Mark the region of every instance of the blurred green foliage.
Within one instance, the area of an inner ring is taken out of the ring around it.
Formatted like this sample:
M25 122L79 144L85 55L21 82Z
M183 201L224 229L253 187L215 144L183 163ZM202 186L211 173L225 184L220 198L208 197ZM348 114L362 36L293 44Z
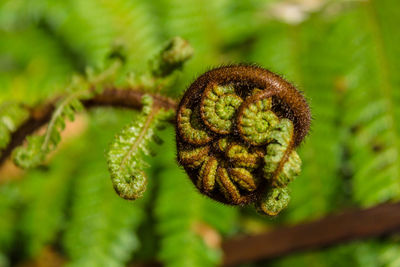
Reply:
M2 0L0 4L0 102L13 101L32 105L63 92L73 73L84 73L87 67L102 68L106 57L116 44L126 48L127 68L139 72L146 69L148 62L169 38L178 35L190 41L195 50L195 56L186 66L178 81L168 93L178 97L195 76L214 66L237 62L252 62L275 71L296 84L309 99L313 114L312 132L300 150L304 168L301 176L291 185L292 199L288 209L275 219L261 217L249 209L227 207L200 196L175 162L175 148L172 126L160 134L165 142L156 158L147 159L150 163L148 189L141 200L130 202L120 199L112 188L104 153L114 134L135 117L135 112L101 108L87 113L87 126L84 131L57 151L48 164L13 180L10 173L0 172L0 266L12 266L23 261L39 258L44 249L49 247L61 254L69 266L124 266L129 262L157 260L168 266L217 266L222 257L222 251L206 237L216 235L225 238L241 233L251 233L281 225L311 220L350 206L365 207L400 199L400 73L400 4L399 0L327 1L219 0L215 1L195 0L71 0L61 1L39 0ZM382 239L356 242L318 251L292 255L272 261L245 265L257 266L400 266L400 245L395 236Z

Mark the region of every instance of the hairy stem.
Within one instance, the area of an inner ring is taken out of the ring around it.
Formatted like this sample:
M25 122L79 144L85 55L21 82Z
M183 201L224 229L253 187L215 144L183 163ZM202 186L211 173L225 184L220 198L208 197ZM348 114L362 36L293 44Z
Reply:
M55 106L59 98L56 98L31 110L31 113L29 117L12 135L11 140L6 148L0 152L0 166L4 163L11 153L13 149L22 144L26 137L31 134L50 121L53 113L55 110ZM141 91L141 88L128 88L124 89L116 88L106 88L101 94L97 94L93 98L82 101L82 104L87 108L102 106L111 106L128 108L138 110L142 109L142 96L149 93ZM173 99L154 94L152 94L154 106L156 108L163 108L167 110L176 110L177 103Z

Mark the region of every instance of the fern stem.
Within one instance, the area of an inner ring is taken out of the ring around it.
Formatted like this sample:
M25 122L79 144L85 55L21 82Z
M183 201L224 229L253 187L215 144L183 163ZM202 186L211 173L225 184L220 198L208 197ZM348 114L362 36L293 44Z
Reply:
M59 118L60 117L63 111L65 106L78 95L76 94L72 94L69 96L64 100L62 102L56 109L53 114L48 126L48 129L50 129L54 128L55 123L58 117ZM44 141L41 148L43 150L41 151L46 150L49 144L51 136L51 131L47 131L45 137Z
M130 149L127 154L126 154L122 160L120 168L120 170L123 169L128 160L131 156L137 149L138 147L142 142L153 120L156 113L157 113L157 109L156 109L153 104L152 108L152 112L150 112L146 119L144 126L141 129L140 133L138 137L132 145Z
M61 98L55 98L55 99L38 107L32 109L29 117L12 135L11 140L6 148L0 152L0 167L9 156L15 147L21 145L27 136L33 133L51 120L57 101ZM93 97L82 101L82 104L87 108L91 108L101 106L108 106L123 107L138 110L142 109L142 104L141 100L144 95L150 93L141 91L141 88L128 88L124 89L116 88L107 88L100 94L94 95ZM175 110L177 105L175 100L155 94L152 95L154 108L162 108L166 110Z

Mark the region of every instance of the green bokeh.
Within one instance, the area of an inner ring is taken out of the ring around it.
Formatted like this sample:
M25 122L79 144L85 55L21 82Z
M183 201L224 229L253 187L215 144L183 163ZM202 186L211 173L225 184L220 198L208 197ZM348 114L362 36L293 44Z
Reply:
M106 164L105 152L114 135L137 116L135 112L105 109L93 110L78 118L85 126L63 144L44 166L24 174L9 171L0 173L0 266L13 266L22 262L37 261L49 250L71 266L124 266L129 262L161 261L167 266L217 266L222 257L222 251L209 243L205 236L228 238L238 234L265 231L277 226L307 221L350 207L366 207L400 199L400 30L400 4L399 0L333 1L214 0L69 0L61 1L39 0L2 0L0 4L0 101L16 101L32 105L64 92L73 74L83 74L88 67L99 69L103 67L105 58L115 45L123 45L127 54L127 68L138 73L147 69L148 63L169 38L179 35L188 40L196 52L167 94L179 97L191 81L202 72L218 65L242 62L254 63L278 73L299 87L309 100L313 115L311 132L299 152L303 162L302 174L290 185L292 198L287 210L274 219L259 216L250 209L228 207L205 198L199 194L176 163L175 141L172 126L161 133L164 144L156 148L158 156L146 159L151 167L147 169L149 184L143 199L130 203L118 198L113 190ZM398 238L389 236L378 240L359 241L313 252L295 254L268 262L252 263L247 266L400 266L400 247Z

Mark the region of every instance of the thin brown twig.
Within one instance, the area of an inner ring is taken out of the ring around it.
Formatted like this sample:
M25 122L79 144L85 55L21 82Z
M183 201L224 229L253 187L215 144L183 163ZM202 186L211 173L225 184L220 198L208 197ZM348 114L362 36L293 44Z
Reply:
M22 144L26 137L34 132L50 121L58 98L50 101L31 110L30 117L12 134L10 142L7 147L0 152L0 166L2 165L16 147ZM112 106L129 108L139 110L142 108L142 104L141 100L144 94L150 94L136 89L129 89L107 88L100 94L95 95L93 98L82 101L83 105L87 108L102 106ZM167 110L176 108L177 103L172 99L160 95L152 94L154 105L160 108L163 108Z
M243 263L271 259L297 252L313 249L318 249L355 240L382 236L400 231L400 202L398 203L389 203L366 209L360 209L352 210L336 215L330 215L319 220L292 226L283 227L264 233L252 236L239 237L223 242L224 260L224 266L234 266Z

